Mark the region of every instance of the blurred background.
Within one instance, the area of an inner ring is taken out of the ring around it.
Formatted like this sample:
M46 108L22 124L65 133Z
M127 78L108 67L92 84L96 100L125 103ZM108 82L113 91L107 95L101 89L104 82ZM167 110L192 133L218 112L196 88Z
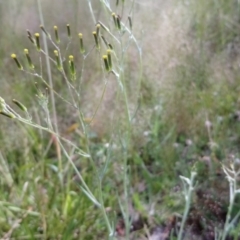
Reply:
M166 121L175 128L178 134L203 134L204 124L207 119L220 117L238 112L238 97L237 93L239 69L239 37L238 33L239 21L238 17L239 5L237 1L231 1L227 3L223 1L203 1L199 4L192 1L145 1L135 1L133 19L133 31L143 52L142 97L142 107L139 112L139 131L143 132L149 130L149 118L152 114L151 110L155 107L164 104L164 110L161 114L161 120ZM0 63L1 71L1 96L5 99L18 98L30 107L34 107L36 103L34 84L32 84L29 76L18 71L10 57L11 53L16 53L23 62L24 60L23 48L28 48L34 55L34 48L27 37L26 28L33 33L37 32L41 33L38 6L36 2L30 0L1 2L1 41L0 50L2 59ZM77 34L82 31L88 51L95 44L91 33L95 28L94 23L89 10L87 1L71 1L67 3L63 1L46 1L42 0L42 9L45 29L53 34L53 25L58 26L63 48L67 45L68 41L66 29L67 22L71 25L71 31L75 36L66 54L72 54L78 46ZM85 88L82 97L86 117L90 117L102 93L103 82L99 81L98 65L95 55L91 54L87 60L83 79ZM107 133L109 127L105 125L114 107L115 82L111 81L105 95L104 101L93 126L93 131L100 135ZM127 59L127 73L130 84L129 95L134 105L139 97L134 95L134 86L139 73L139 64L138 53L135 47L130 47ZM93 11L96 18L109 26L103 9L98 1L92 1ZM127 16L132 2L126 2L125 18ZM61 80L57 80L56 87L58 91L63 91L60 85ZM110 1L112 8L119 12L121 8L116 9L114 1ZM63 115L69 114L66 109L59 108ZM51 56L54 49L50 44L49 51ZM60 77L53 72L55 79ZM7 135L11 136L13 131L9 131ZM74 120L71 121L63 124L71 124ZM26 89L34 91L26 93ZM5 119L0 119L4 125ZM65 122L64 118L59 120Z
M214 194L224 193L227 199L228 189L215 187L215 178L222 164L227 164L239 162L240 124L240 69L239 65L240 41L240 1L212 0L167 0L139 0L137 1L125 1L123 13L121 6L116 7L116 1L109 1L113 10L121 15L123 21L127 22L127 16L131 13L133 24L133 33L142 51L142 68L140 62L138 49L131 43L125 56L125 76L131 112L137 108L132 131L133 145L129 158L129 164L132 168L132 191L137 193L137 201L146 210L134 209L148 218L151 204L156 204L156 215L149 225L158 225L163 220L158 216L160 211L167 219L172 211L182 209L174 188L179 186L179 175L188 175L191 169L198 169L198 164L204 164L199 169L199 181L206 190L210 185ZM10 56L15 52L21 62L25 61L23 49L28 48L34 62L39 63L38 55L27 36L26 28L32 33L41 32L40 25L39 7L37 1L29 0L1 0L0 5L0 57L0 96L12 106L11 99L16 98L27 106L34 120L39 123L43 122L44 115L41 111L36 96L35 78L19 70ZM0 153L7 163L13 180L8 183L4 177L0 177L1 190L5 200L13 203L15 193L5 189L4 184L14 185L19 193L27 179L29 168L34 169L30 178L35 179L36 169L40 164L42 153L48 145L50 139L36 130L24 126L2 116L0 116ZM88 1L84 0L41 0L41 4L45 29L53 35L53 25L58 26L62 49L66 55L75 54L78 48L78 32L83 33L85 46L89 52L94 45L92 33L95 29L95 24L89 9ZM103 100L91 126L93 155L100 159L109 140L113 134L115 125L124 132L125 118L121 103L118 99L117 82L111 76ZM99 58L96 53L91 53L85 62L81 92L81 106L86 120L92 116L101 97L104 85ZM66 135L68 139L81 142L79 135L74 132L78 126L75 110L63 104L61 100L56 99L59 131ZM106 13L100 1L94 0L92 4L94 17L111 29L112 19ZM52 72L55 89L60 95L65 96L67 91L63 79L53 67ZM111 193L111 187L119 184L115 164L106 184L107 192ZM57 160L54 147L44 156L47 163ZM66 24L70 24L73 38L69 47L65 52L68 40ZM76 63L79 73L83 63L81 57L76 55ZM109 205L117 205L118 200L105 196ZM54 47L49 45L49 55L54 58ZM121 152L116 151L114 159L121 159ZM145 195L139 190L139 185L144 186ZM139 78L141 78L140 93L137 89ZM211 183L205 182L211 174ZM48 75L43 67L43 76ZM5 222L4 217L0 217L0 222ZM34 191L40 192L38 188L33 187ZM86 164L80 167L88 169ZM44 86L39 84L39 89ZM9 229L6 223L5 229Z

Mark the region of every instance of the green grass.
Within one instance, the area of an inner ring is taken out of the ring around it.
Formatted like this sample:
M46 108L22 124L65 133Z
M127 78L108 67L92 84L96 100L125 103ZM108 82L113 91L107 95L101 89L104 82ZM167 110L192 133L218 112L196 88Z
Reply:
M206 236L215 233L215 239L225 240L229 234L238 239L239 198L238 194L239 138L239 80L238 51L239 3L235 1L172 1L163 6L165 11L161 12L156 2L143 3L122 1L112 2L104 0L91 5L91 1L74 1L68 4L53 2L51 8L44 2L19 4L10 1L2 7L12 15L8 23L1 13L3 23L7 24L3 32L3 43L0 48L2 73L0 95L1 111L8 116L1 115L0 144L0 239L149 239L160 226L173 239L191 239L195 236ZM102 39L101 34L113 48L111 52L112 66L106 66L103 58L109 48ZM32 18L32 23L27 20L14 25L13 16L17 12ZM98 47L92 33L97 30L94 20L101 23ZM28 108L25 112L11 102L14 97ZM23 48L28 50L35 69L30 69ZM83 33L84 53L80 51L78 32ZM19 70L10 55L15 54L24 70ZM35 32L40 32L40 52L36 48ZM27 27L31 31L34 44L30 42L24 32ZM60 43L56 42L54 29L57 24ZM146 17L147 6L152 10L152 16ZM66 24L70 24L71 36L68 36ZM43 21L46 34L38 27ZM74 56L73 62L69 64L69 54ZM133 29L129 25L128 15L133 23ZM114 19L113 12L122 16ZM58 50L59 60L53 51ZM48 50L49 57L45 57Z

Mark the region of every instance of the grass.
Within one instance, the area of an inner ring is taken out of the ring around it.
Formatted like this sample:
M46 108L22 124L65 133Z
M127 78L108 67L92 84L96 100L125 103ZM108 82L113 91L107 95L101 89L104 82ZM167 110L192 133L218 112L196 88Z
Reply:
M164 11L160 11L158 3L152 2L144 3L121 1L112 2L104 0L95 3L75 1L69 5L53 1L50 15L48 2L40 1L36 4L30 1L18 6L10 1L4 5L5 11L22 12L28 17L32 15L36 21L13 24L12 17L3 33L5 41L0 51L3 60L0 64L2 70L0 100L1 108L0 153L0 193L2 197L0 203L0 239L152 239L164 234L171 239L239 239L239 198L238 194L239 162L239 98L238 93L239 71L237 51L238 47L239 5L237 1L211 1L203 0L201 4L194 1L171 1L163 6ZM145 10L145 6L153 9L151 17ZM23 33L25 28L29 29L28 34ZM26 13L25 8L34 8Z

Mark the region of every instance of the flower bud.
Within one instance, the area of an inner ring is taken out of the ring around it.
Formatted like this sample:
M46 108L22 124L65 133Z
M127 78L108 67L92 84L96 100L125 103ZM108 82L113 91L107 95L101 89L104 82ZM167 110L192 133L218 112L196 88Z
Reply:
M69 58L69 63L70 71L72 78L72 80L76 80L76 72L74 63L74 59L73 55L70 55Z
M30 69L34 69L34 66L31 60L28 49L24 49L24 52L26 56L28 64Z
M41 50L40 43L40 34L39 33L35 33L35 38L37 49L39 52Z
M112 64L111 51L109 48L107 51L107 56L109 68L109 71L112 70Z
M100 46L98 36L95 30L92 34L93 34L96 46L97 49L100 49Z
M98 38L99 36L99 34L101 25L99 24L97 24L96 27L96 34Z
M108 56L107 55L103 55L103 58L106 71L109 72L110 70L110 69L108 61Z
M11 56L15 62L19 70L23 70L23 68L19 61L18 60L16 54L11 54Z
M30 41L34 44L35 44L34 40L30 31L28 29L27 31L28 37Z
M128 16L128 18L130 30L132 30L132 20L130 16Z
M85 51L83 43L83 37L82 33L79 33L78 36L79 36L80 44L80 51L83 55Z
M50 38L50 34L46 31L43 25L40 25L41 30L45 33L48 38Z
M118 16L116 17L117 25L118 30L121 30L121 24L120 17Z
M63 67L62 69L62 65L60 59L59 54L57 50L54 50L54 55L55 53L57 67L59 71L62 71Z
M10 118L16 118L16 117L13 113L7 112L9 113L0 111L0 114Z
M108 32L110 32L110 30L100 21L98 21L98 22L103 29Z
M67 26L67 33L69 38L71 38L71 35L70 24L65 25Z
M27 108L20 102L15 99L12 100L22 111L27 112Z
M56 26L54 26L54 30L56 42L59 43L60 43L60 41L58 33L58 27Z
M115 27L117 28L117 18L115 13L112 13L112 15Z

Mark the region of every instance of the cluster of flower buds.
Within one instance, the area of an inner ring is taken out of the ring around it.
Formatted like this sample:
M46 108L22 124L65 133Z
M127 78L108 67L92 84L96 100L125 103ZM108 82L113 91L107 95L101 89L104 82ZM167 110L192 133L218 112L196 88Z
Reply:
M101 28L105 31L110 32L109 28L105 26L102 22L98 21L95 31L92 32L94 38L96 49L100 50L100 44L102 39L107 49L106 54L103 55L103 59L105 68L107 72L111 72L113 67L112 64L112 57L113 47L106 39L101 33ZM42 51L40 43L40 34L36 33L32 35L30 31L27 29L28 37L35 46L38 52ZM57 67L59 71L63 71L63 65L61 55L58 46L54 51L55 58ZM69 55L69 68L72 80L76 80L76 72L73 55ZM120 31L124 25L122 25L120 16L113 12L112 16L115 27ZM28 49L23 49L27 60L28 67L32 70L35 68L30 56ZM78 33L79 41L79 49L81 54L84 54L86 50L85 50L83 42L83 33ZM12 54L11 56L15 62L19 70L24 70L23 67L17 58L16 54ZM55 38L56 44L60 44L60 40L57 26L53 27ZM43 33L52 41L51 35L47 31L42 24L40 27ZM68 38L70 39L72 38L70 24L66 24ZM128 17L130 28L132 28L132 24L131 17Z
M28 49L24 49L24 52L27 59L28 67L33 70L34 68L34 64L33 64L30 56L29 53ZM14 60L19 70L23 70L23 67L19 61L16 54L12 53L14 54L11 54L12 59Z
M112 13L112 15L115 27L119 30L121 30L121 20L120 16L115 13Z
M5 101L1 96L0 99L0 114L10 118L15 118L19 115L13 111L10 107L10 106L7 105ZM16 104L19 108L19 109L28 114L27 108L20 102L18 100L14 99L12 100L14 104Z
M106 71L109 72L112 70L112 59L111 54L112 50L111 49L107 49L107 54L105 55L103 55L103 59Z

